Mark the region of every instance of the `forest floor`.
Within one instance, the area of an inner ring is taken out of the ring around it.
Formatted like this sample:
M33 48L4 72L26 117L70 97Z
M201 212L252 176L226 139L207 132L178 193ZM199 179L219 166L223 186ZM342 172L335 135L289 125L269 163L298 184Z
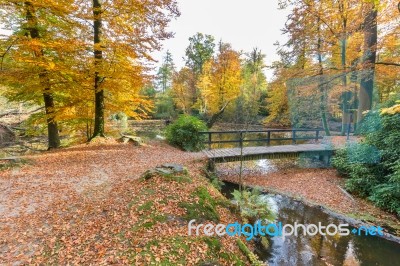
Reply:
M0 171L0 264L92 264L96 265L115 264L128 264L143 265L169 263L176 265L193 265L202 262L216 261L223 265L231 265L234 261L247 263L246 257L240 250L235 238L226 236L221 238L188 236L188 219L195 217L206 220L212 217L214 222L228 223L239 219L232 211L226 200L203 176L204 158L201 153L186 153L160 142L150 142L147 146L139 147L128 144L119 144L111 140L104 143L93 143L24 157L25 164ZM181 176L167 176L157 175L147 180L140 178L143 172L165 163L174 163L187 166L189 174ZM210 207L211 214L202 210L199 201Z

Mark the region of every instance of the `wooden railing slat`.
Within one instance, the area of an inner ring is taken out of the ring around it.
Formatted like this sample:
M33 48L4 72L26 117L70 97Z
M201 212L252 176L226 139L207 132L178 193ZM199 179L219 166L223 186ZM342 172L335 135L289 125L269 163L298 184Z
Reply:
M297 140L315 140L317 141L322 138L319 133L323 129L270 129L266 130L246 130L224 131L208 131L200 132L200 134L204 134L208 135L208 140L203 143L208 144L208 148L211 149L213 144L232 143L238 143L241 148L245 142L265 142L266 140L268 147L271 143L271 141L291 140L293 144L296 144ZM240 139L228 140L213 140L212 135L215 134L219 134L219 136L226 134L237 134ZM247 133L267 133L267 139L262 138L254 139L245 139L244 136ZM289 132L293 133L291 137L279 137L275 138L271 136L271 133L289 133ZM302 137L297 135L297 132L315 132L315 137L309 136Z

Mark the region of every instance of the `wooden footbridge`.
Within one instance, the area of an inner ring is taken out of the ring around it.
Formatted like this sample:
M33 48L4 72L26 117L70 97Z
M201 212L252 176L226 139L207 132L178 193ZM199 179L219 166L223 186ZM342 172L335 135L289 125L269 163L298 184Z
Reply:
M321 139L320 133L320 129L273 129L269 130L235 131L219 131L201 132L208 136L208 140L204 142L208 145L209 149L203 151L208 158L210 167L213 168L215 163L231 162L244 160L242 161L265 159L296 158L301 156L316 157L327 165L329 164L330 158L334 152L334 148L328 145L320 144L295 144L299 141L313 140L317 141ZM223 143L237 143L239 147L233 148L225 148L213 149L213 145ZM292 145L284 145L270 146L275 141L291 141ZM244 147L245 142L257 142L265 145L253 147ZM256 133L257 138L248 137L250 133ZM223 139L224 136L230 134L231 136L227 139ZM218 139L213 138L214 135L219 135ZM276 133L280 133L278 137L274 136ZM232 135L238 137L232 139ZM310 132L313 134L311 137Z
M204 151L208 158L213 160L216 163L228 162L244 160L273 159L286 158L294 158L298 157L302 154L308 156L318 156L327 157L331 156L334 150L327 146L320 144L301 144L297 145L287 145L264 147L244 147L243 149L239 148L232 148L209 150Z

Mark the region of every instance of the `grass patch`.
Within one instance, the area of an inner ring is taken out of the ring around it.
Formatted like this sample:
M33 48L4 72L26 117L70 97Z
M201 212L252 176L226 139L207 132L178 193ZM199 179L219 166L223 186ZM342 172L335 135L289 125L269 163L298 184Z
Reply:
M222 248L222 245L219 239L215 237L201 237L188 239L188 238L177 236L178 237L155 239L151 240L144 245L143 248L138 251L130 251L129 257L132 263L138 259L141 260L146 260L146 265L162 265L166 266L173 265L187 265L186 254L190 253L190 247L193 245L197 245L203 243L207 243L207 254L206 258L199 262L197 265L218 265L218 261L221 259L228 261L232 265L247 265L236 254L225 252L221 252ZM167 252L161 255L156 252L158 248L168 249Z
M153 202L152 201L148 201L146 202L140 206L138 207L138 211L150 211L153 205Z
M135 232L142 230L140 229L149 229L159 222L163 223L167 221L168 219L166 215L161 214L151 213L150 215L142 216L138 222L130 229Z
M150 221L148 221L142 224L142 227L148 229L152 228L156 223L161 222L165 222L167 221L167 217L163 215L154 215L150 216Z
M25 159L17 158L16 159L4 160L5 159L1 160L0 158L0 171L3 171L8 170L14 168L20 167L24 165L29 164L29 161Z
M138 203L139 199L139 198L140 197L136 196L132 199L132 201L128 203L128 209L130 209Z

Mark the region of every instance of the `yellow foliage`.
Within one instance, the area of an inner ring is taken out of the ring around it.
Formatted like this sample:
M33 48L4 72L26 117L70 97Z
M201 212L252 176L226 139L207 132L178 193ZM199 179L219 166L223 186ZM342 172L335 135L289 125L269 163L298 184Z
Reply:
M171 95L177 107L181 110L186 114L188 114L193 106L195 97L194 98L196 88L195 87L195 77L193 72L189 68L185 67L178 72L174 74L173 78Z
M385 108L381 109L381 115L387 114L390 115L399 114L400 112L400 101L397 101L398 104L395 105L391 107L387 108Z
M72 0L59 1L47 0L13 1L0 0L0 24L13 32L11 36L0 35L0 53L5 55L1 66L0 77L2 85L8 85L5 94L10 100L28 102L40 105L44 104L43 93L50 94L55 106L47 109L56 122L73 124L92 123L94 112L94 87L95 73L101 78L97 91L103 90L105 97L104 105L106 118L113 113L122 112L136 119L145 117L152 110L152 102L140 94L141 88L148 79L146 73L149 69L147 65L151 52L160 48L160 41L173 36L166 30L169 20L179 14L175 0L142 1L138 0L112 1L100 1L103 5L100 10L103 25L100 42L93 45L93 14L92 1L85 2ZM102 58L94 60L93 55L94 51L102 51Z
M200 90L203 109L205 113L212 114L218 113L223 108L238 97L240 93L240 88L243 82L241 72L241 64L238 52L234 51L229 45L223 45L216 59L212 59L205 63L203 67L203 73L201 74L197 85Z

